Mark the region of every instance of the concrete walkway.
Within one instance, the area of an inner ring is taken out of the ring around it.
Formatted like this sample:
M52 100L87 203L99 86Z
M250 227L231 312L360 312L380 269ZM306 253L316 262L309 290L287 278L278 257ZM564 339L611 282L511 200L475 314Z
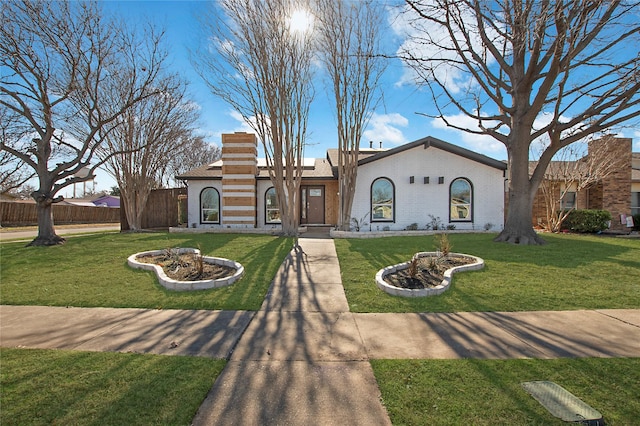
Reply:
M478 358L491 359L579 357L640 357L640 310L607 310L552 312L474 313L358 314L349 312L333 240L321 238L302 238L280 267L259 312L249 312L5 306L0 306L0 346L131 352L198 356L229 359L227 367L216 381L193 421L194 425L229 424L255 425L262 424L390 424L368 360L392 358Z
M229 362L208 395L193 421L193 425L209 425L222 423L229 425L312 424L390 425L390 421L382 404L379 390L354 318L350 313L342 285L338 260L332 240L302 238L281 266L261 307L235 348Z

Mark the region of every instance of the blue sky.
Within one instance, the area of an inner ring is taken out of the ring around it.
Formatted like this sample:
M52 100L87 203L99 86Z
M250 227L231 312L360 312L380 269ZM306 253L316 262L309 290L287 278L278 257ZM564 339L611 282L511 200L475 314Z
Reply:
M197 17L210 6L207 1L109 1L104 3L106 11L121 14L133 22L147 18L166 28L168 45L174 68L190 81L191 93L194 99L202 108L202 131L208 135L211 142L219 143L221 133L248 129L230 107L221 100L214 97L193 69L188 57L188 49L196 47L199 42ZM365 139L365 146L372 137L377 147L381 141L385 147L396 146L428 135L435 136L437 132L442 137L455 143L452 137L430 126L430 119L414 114L418 111L423 111L431 96L425 92L417 93L415 87L397 84L401 79L403 71L401 66L398 62L389 64L383 83L384 99L375 111ZM315 99L309 120L310 140L304 156L313 157L324 156L327 148L336 147L335 121L332 114L332 108L322 81L318 81ZM493 155L506 158L506 154L502 155L494 150Z
M220 145L220 134L238 131L251 131L225 102L213 96L190 64L188 49L198 45L199 27L197 17L210 6L207 1L121 1L103 1L105 13L115 13L135 25L148 19L165 28L167 36L166 45L169 51L171 67L189 81L191 98L201 107L200 131L210 143ZM399 61L390 61L382 82L383 100L374 111L371 121L365 133L361 146L368 146L371 139L377 148L382 141L383 147L390 148L427 136L433 136L500 160L506 160L506 149L492 138L473 136L446 128L442 124L417 113L429 112L432 103L430 93L419 89L407 82L406 71ZM318 81L315 100L310 111L308 145L305 150L305 157L323 157L327 149L336 147L337 139L331 103L322 82ZM116 183L105 173L99 173L96 180L96 190L108 189ZM404 41L392 30L385 42L392 54ZM623 134L634 139L634 151L640 151L640 129L631 129ZM459 121L466 118L452 116Z

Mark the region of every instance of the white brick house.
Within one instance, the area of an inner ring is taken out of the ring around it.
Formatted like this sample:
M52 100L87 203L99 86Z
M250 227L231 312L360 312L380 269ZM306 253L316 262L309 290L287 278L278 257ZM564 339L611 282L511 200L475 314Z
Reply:
M352 216L365 224L360 231L402 230L414 227L425 230L435 219L440 226L464 230L481 230L490 224L493 229L501 229L504 221L504 194L506 167L505 163L431 137L427 137L392 149L360 149L358 173ZM253 134L238 133L231 135L223 135L223 158L215 163L195 169L177 177L188 184L188 225L197 228L246 228L277 229L279 225L279 213L274 201L272 185L262 161L256 158L256 138ZM301 186L301 225L333 225L337 224L337 150L327 150L326 158L306 159Z

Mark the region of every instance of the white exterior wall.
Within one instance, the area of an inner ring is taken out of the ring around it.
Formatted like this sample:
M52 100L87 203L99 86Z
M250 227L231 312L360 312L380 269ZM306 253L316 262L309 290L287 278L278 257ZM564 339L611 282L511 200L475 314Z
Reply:
M227 228L224 224L204 224L200 222L200 193L206 187L214 187L219 191L222 204L222 184L220 180L212 180L208 181L202 180L192 180L188 182L188 226L191 228L195 222L195 228ZM272 229L280 229L281 225L265 224L265 194L268 189L273 186L270 180L257 180L257 228ZM234 228L241 228L243 227L234 224ZM222 222L224 223L224 212L222 212Z
M265 224L266 217L265 196L267 190L273 186L270 179L262 179L257 182L257 228L272 229L277 230L281 229L281 225L277 224Z
M207 187L212 187L218 190L220 197L220 207L222 204L222 184L221 180L212 180L208 181L204 180L190 180L188 183L188 227L193 228L195 223L195 228L218 228L222 226L218 224L203 224L200 220L200 195L202 190Z
M432 146L426 149L420 146L360 166L358 170L356 190L352 212L352 217L359 219L366 217L367 226L360 231L383 231L386 226L391 230L404 230L409 224L418 223L418 229L425 229L427 224L431 222L430 214L439 218L444 226L454 224L456 230L483 230L486 223L492 223L494 231L502 229L504 220L504 182L503 171L440 149ZM371 185L378 177L386 177L393 182L395 189L395 217L393 222L372 222L369 214L371 203ZM473 191L472 198L472 222L449 221L449 187L455 178L466 178L471 182ZM423 184L425 175L431 179L429 184ZM439 185L438 180L440 176L444 176L444 183ZM414 183L410 185L410 176L414 176Z

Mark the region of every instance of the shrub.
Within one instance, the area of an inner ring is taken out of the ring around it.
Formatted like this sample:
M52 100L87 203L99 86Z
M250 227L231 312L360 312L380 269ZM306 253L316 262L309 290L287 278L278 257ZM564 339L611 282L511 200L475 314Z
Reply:
M357 232L360 232L362 228L369 224L366 222L367 212L362 218L358 220L356 217L352 217L351 220L351 229L353 229Z
M426 229L429 230L436 230L443 229L443 225L441 220L440 217L436 217L430 214L429 215L429 216L431 220L430 222L426 224Z
M563 224L563 228L576 232L583 233L596 233L607 229L612 218L610 212L603 210L595 210L583 209L581 210L575 210L569 213Z
M416 223L412 223L406 227L406 230L413 231L418 230L418 224Z
M633 217L634 225L633 229L636 231L640 231L640 214L637 214L632 216Z

